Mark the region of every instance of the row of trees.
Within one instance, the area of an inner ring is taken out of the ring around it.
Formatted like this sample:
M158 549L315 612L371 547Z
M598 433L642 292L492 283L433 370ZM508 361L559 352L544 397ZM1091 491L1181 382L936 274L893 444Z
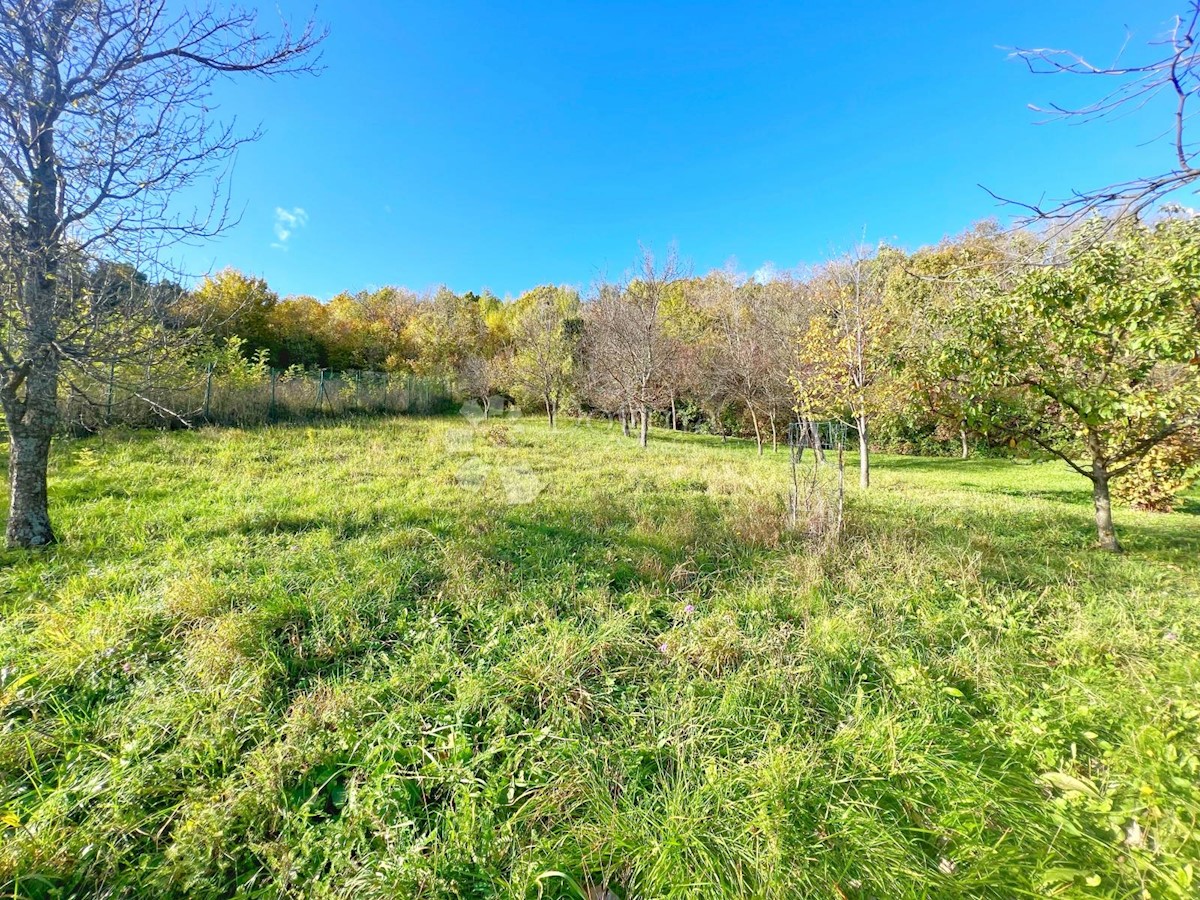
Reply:
M1166 508L1197 470L1200 450L1200 219L1178 212L1147 221L1097 219L1054 237L982 224L962 235L911 253L889 246L859 247L820 266L760 282L727 270L692 277L673 254L659 262L647 251L624 279L598 282L586 296L571 287L542 285L512 300L442 288L422 296L397 287L337 296L325 304L308 297L280 299L263 280L226 269L187 292L167 281L156 285L128 266L63 262L59 282L86 312L93 343L137 351L132 365L110 352L108 366L77 364L68 376L73 402L103 402L117 379L131 396L162 397L161 387L194 380L197 364L234 353L277 368L372 369L446 378L487 410L496 395L543 412L553 428L563 409L608 413L645 447L653 424L754 438L760 455L794 423L816 433L815 422L837 420L858 435L861 487L870 486L872 448L917 442L916 449L1022 451L1059 457L1092 482L1101 544L1118 550L1111 511L1114 492L1146 508Z
M660 267L647 255L633 278L600 285L586 304L573 291L544 287L508 305L490 297L441 292L430 300L395 290L340 298L329 304L273 298L265 285L230 274L189 295L154 288L100 260L158 260L165 245L218 233L224 222L222 197L186 216L172 201L179 191L212 181L237 148L254 138L212 118L214 85L220 78L312 73L323 34L311 21L298 32L260 30L253 12L207 2L176 4L161 0L10 0L0 17L0 401L9 435L9 545L33 548L54 542L47 501L47 467L64 381L81 397L117 365L155 374L180 365L180 335L239 336L281 364L378 367L454 372L473 393L501 389L540 398L552 423L567 398L615 412L646 444L654 410L679 425L680 404L699 411L724 435L729 414L748 418L760 448L786 418L842 417L853 422L860 438L863 485L869 482L869 437L882 420L952 422L966 448L969 433L1023 443L1062 457L1093 481L1102 543L1116 550L1108 508L1109 482L1152 464L1180 471L1196 440L1196 223L1179 217L1149 226L1138 223L1170 192L1200 180L1195 144L1185 137L1189 103L1197 93L1199 1L1193 0L1153 59L1134 67L1098 68L1075 54L1050 50L1017 51L1033 71L1115 79L1115 89L1082 109L1054 107L1058 115L1088 119L1143 109L1156 94L1174 94L1170 168L1161 174L1085 192L1051 208L1027 207L1041 222L1056 226L1052 240L985 230L911 256L889 248L864 248L809 273L760 285L724 273L684 279L673 258ZM1121 213L1094 226L1075 227L1099 209Z
M1119 550L1111 519L1111 483L1121 478L1131 498L1153 508L1167 505L1200 459L1200 220L1177 212L1148 222L1097 218L1051 238L1028 231L1002 231L990 223L912 254L890 246L859 247L823 265L760 282L725 270L693 278L672 253L662 262L646 251L627 278L597 283L585 299L573 288L544 285L506 303L487 293L457 295L444 288L424 297L396 288L336 297L326 305L306 297L279 301L262 282L228 271L206 281L183 303L193 316L213 322L252 352L267 351L281 365L292 363L400 370L455 378L461 393L485 406L498 394L543 410L552 427L564 407L602 411L619 419L644 448L655 418L670 428L690 427L753 436L761 454L767 444L777 445L788 424L838 420L851 426L859 441L860 485L869 486L872 437L923 436L969 453L972 444L1058 456L1093 483L1100 543Z

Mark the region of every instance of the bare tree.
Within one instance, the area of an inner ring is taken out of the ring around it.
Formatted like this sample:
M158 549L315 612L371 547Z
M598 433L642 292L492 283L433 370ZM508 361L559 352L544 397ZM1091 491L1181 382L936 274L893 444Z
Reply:
M0 343L0 396L10 437L9 471L11 502L6 538L10 546L33 547L54 542L47 501L46 476L50 444L57 425L57 402L64 363L85 368L100 359L120 356L144 341L144 317L101 316L79 291L76 260L105 257L135 261L150 258L166 243L211 235L226 225L217 191L211 208L181 215L171 204L181 189L209 176L216 179L236 148L257 136L212 121L211 94L216 80L244 72L264 76L313 71L313 51L323 36L310 23L296 36L286 28L275 38L258 29L254 13L207 4L182 10L170 0L5 0L0 21L0 249L4 335Z
M585 311L584 360L589 371L586 382L593 396L608 404L619 398L621 415L637 415L640 446L647 447L651 413L669 400L671 393L669 381L673 343L664 326L663 307L669 285L681 278L681 269L673 247L660 267L649 250L643 250L637 275L622 284L601 283Z
M777 421L781 409L785 409L792 393L787 378L789 368L782 360L783 347L790 337L781 315L784 310L771 303L779 294L752 282L739 284L726 273L713 273L702 282L699 291L699 301L710 318L714 337L712 351L706 358L706 379L717 396L744 409L750 417L758 453L762 454L769 430L773 445L777 445L778 434Z
M1076 108L1052 104L1047 107L1031 106L1036 112L1048 114L1049 120L1090 121L1121 116L1148 108L1162 110L1164 117L1160 134L1164 146L1170 145L1170 161L1158 172L1090 190L1075 191L1070 197L1037 204L1017 203L1037 219L1070 224L1099 211L1138 215L1148 210L1172 192L1200 180L1199 147L1187 137L1187 125L1200 95L1200 45L1197 41L1200 24L1200 0L1191 0L1182 14L1176 16L1167 35L1150 42L1148 59L1127 64L1097 65L1073 51L1045 48L1016 48L1012 54L1023 61L1033 74L1064 74L1097 77L1112 86L1094 102Z
M795 415L795 392L789 376L795 367L797 347L795 338L808 318L808 287L791 275L777 277L763 285L755 285L756 318L761 336L761 343L768 362L762 386L762 403L770 425L773 449L777 449L780 424L785 428Z
M896 259L897 252L882 247L877 251L860 245L839 259L833 260L816 273L812 281L813 313L800 337L797 366L793 379L799 406L809 414L840 417L856 428L859 441L860 487L866 489L870 482L870 423L881 401L879 388L884 360L881 345L888 326L884 301L887 269Z

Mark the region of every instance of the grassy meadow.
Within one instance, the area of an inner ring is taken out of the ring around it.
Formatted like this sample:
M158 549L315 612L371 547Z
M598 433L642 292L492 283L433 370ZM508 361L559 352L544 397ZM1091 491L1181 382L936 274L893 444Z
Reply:
M839 546L817 546L785 529L786 453L756 457L752 445L654 431L647 452L609 427L504 420L475 425L454 417L177 433L115 432L57 444L50 479L60 545L45 553L0 553L0 887L14 897L622 898L1196 897L1200 884L1200 494L1169 515L1117 512L1125 557L1096 552L1088 483L1057 463L879 457L870 492L849 489L847 531Z

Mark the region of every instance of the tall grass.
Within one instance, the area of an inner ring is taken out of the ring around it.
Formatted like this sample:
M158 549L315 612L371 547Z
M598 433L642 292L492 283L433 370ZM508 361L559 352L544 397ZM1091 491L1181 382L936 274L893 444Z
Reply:
M0 561L0 879L9 895L39 897L580 898L1194 897L1200 800L1200 506L1195 497L1173 515L1121 513L1125 558L1093 552L1086 486L1055 464L883 458L870 494L850 493L845 538L820 547L787 529L787 459L703 438L660 435L644 453L608 428L400 419L175 434L113 433L61 444L53 462L52 496L63 544L45 554L5 553Z

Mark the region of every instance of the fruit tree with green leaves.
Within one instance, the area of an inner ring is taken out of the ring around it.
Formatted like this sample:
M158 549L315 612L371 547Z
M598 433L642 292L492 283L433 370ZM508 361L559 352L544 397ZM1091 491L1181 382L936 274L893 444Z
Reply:
M1002 434L1058 457L1092 482L1096 524L1101 547L1121 551L1112 520L1110 484L1129 473L1162 442L1195 429L1200 418L1200 219L1169 216L1153 223L1093 221L1079 228L1065 244L1022 276L1009 291L997 289L959 312L958 338L943 345L941 364L964 372L977 386L968 413L980 431Z

